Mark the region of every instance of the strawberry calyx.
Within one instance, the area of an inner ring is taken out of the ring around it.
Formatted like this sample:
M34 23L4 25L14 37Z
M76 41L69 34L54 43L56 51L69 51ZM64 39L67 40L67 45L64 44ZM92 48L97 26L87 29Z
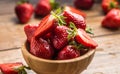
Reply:
M88 27L86 27L85 31L90 34L94 35L93 30L92 32L92 28Z
M70 40L69 45L73 45L74 46L79 50L85 49L88 50L88 48L83 45L78 43L74 40L72 41L71 42Z
M62 26L66 24L65 20L63 19L66 18L62 15L61 14L63 10L61 9L63 8L58 8L55 12L51 11L51 14L57 19L59 27L60 26Z
M15 66L13 69L17 72L19 73L17 74L27 74L27 73L25 69L31 70L30 67L28 67L23 65L21 66Z
M50 0L50 4L52 8L52 9L56 9L60 6L59 3L56 2L56 0Z
M69 28L70 27L72 29L68 30L68 41L72 38L74 38L76 36L77 32L77 28L73 22L70 22ZM91 28L89 27L87 27L85 31L90 34L94 35L94 33L93 33Z
M89 49L89 47L92 48L92 45L94 49L97 45L87 34L87 32L91 34L94 34L91 32L91 28L88 28L85 32L85 30L78 28L80 29L77 29L74 23L70 22L70 26L68 26L72 29L70 30L68 30L68 37L67 37L70 44L71 44L71 39L76 39L77 37L77 42L72 42L73 45L78 49ZM79 30L80 30L80 31L79 32Z
M29 1L27 0L20 0L20 2L19 0L17 4L19 5L25 3L29 3Z
M116 6L114 2L110 2L109 10L110 9L117 7Z
M71 21L69 26L71 29L67 31L68 33L68 38L67 36L68 40L68 41L72 39L70 38L74 38L75 37L77 33L77 29L75 25L74 26L74 22L73 24Z

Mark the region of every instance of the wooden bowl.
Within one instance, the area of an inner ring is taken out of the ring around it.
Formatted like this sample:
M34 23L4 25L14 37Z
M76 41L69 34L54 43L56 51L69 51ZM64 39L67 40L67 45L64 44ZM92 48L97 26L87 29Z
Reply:
M89 51L84 55L77 58L72 59L68 60L50 60L39 58L31 54L30 54L28 50L29 50L29 44L26 42L22 48L22 52L23 56L29 67L33 70L38 74L79 74L84 70L85 70L90 63L93 58L95 51L95 49Z

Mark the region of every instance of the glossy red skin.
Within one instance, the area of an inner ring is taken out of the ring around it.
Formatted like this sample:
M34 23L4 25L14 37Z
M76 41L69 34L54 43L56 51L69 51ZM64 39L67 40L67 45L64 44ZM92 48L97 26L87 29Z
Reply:
M30 53L37 57L47 59L52 59L54 52L54 51L50 44L45 40L41 38L36 39L33 37L31 41L30 49L31 47L30 52Z
M82 55L86 54L89 50L90 49L80 49L80 55Z
M64 26L57 26L53 32L52 36L51 41L53 45L56 49L57 50L59 51L60 50L66 45L68 44L68 37L67 39L68 35L68 32L66 32L70 29L68 27Z
M74 8L74 7L69 6L65 6L65 9L64 10L70 11L74 13L78 14L84 17L85 19L86 17L86 15L82 10Z
M108 28L112 29L116 29L120 28L120 9L112 9L105 17L102 22L102 26Z
M68 26L70 22L73 22L77 28L81 28L85 30L86 26L86 23L84 18L80 15L66 10L65 12L64 10L63 16L66 17L65 20Z
M88 36L86 32L82 29L79 28L78 31L77 35L75 36L75 40L79 43L89 48L90 48L94 49L98 46L96 42L91 39L92 38Z
M38 25L28 25L30 24L24 26L24 31L27 37L27 39L30 43L32 37L34 36L34 33L38 27Z
M115 8L118 8L118 2L115 0L102 0L102 4L101 5L102 9L105 14L107 13L112 9L114 8L112 8L111 8L110 4L111 2L115 4L116 7Z
M25 23L27 23L30 19L33 13L34 9L32 5L28 3L22 3L24 4L17 5L15 8L15 12L20 22L24 24Z
M68 45L62 49L58 54L57 59L60 60L65 60L75 58L80 56L80 54L79 50L75 48L75 47L71 45Z
M51 10L51 8L49 0L39 0L39 1L35 8L35 15L38 16L45 16L49 14Z
M53 30L55 30L53 29L57 26L55 18L51 15L48 16L44 19L43 19L39 25L39 26L35 32L34 37L38 38L37 37L39 38L40 37L46 36L45 35Z
M94 0L76 0L74 1L74 5L77 9L78 8L82 9L87 10L91 8L92 8L93 4L94 4Z
M18 74L18 72L13 69L17 66L23 66L23 64L21 63L6 63L4 64L0 64L0 68L3 74Z

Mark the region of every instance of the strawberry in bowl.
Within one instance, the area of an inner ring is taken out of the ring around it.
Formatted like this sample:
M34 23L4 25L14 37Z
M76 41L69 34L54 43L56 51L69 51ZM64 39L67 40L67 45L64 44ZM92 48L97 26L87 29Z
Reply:
M91 38L87 33L86 23L84 17L81 16L81 15L71 11L65 10L61 10L61 7L54 12L52 10L51 14L45 17L41 20L41 22L34 32L32 29L28 29L33 31L31 32L32 31L27 31L28 28L24 28L27 38L28 38L31 38L26 40L28 40L23 47L22 50L23 55L27 63L36 73L41 74L39 73L46 74L78 74L85 70L91 61L95 52L95 48L98 46L96 42L93 40ZM29 36L30 32L31 33L30 37ZM83 51L85 51L84 53L83 55ZM32 38L31 36L32 34Z

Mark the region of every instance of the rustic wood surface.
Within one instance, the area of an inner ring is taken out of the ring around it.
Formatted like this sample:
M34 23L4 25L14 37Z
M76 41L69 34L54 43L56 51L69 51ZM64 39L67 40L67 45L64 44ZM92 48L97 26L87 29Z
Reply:
M101 22L104 17L104 15L102 12L102 8L101 10L100 4L97 3L97 5L96 3L92 9L88 11L84 11L87 15L86 21L88 26L90 26L95 34L93 37L93 38L99 45L96 52L93 60L86 70L81 74L120 74L120 29L118 30L112 30L106 29L102 27L101 26ZM26 39L26 37L23 30L24 24L22 24L18 23L18 21L14 13L14 11L15 3L18 1L14 0L0 0L0 65L1 63L16 62L22 62L25 64L26 64L22 56L21 51L21 47ZM34 15L28 23L29 24L39 24L40 20L41 19L36 19L35 20ZM31 0L32 3L35 7L35 5L37 2L37 0ZM69 4L72 5L70 1L69 3L69 0L66 0L65 4ZM30 71L28 71L28 74L35 74L34 72ZM60 3L62 3L62 0L60 0Z

